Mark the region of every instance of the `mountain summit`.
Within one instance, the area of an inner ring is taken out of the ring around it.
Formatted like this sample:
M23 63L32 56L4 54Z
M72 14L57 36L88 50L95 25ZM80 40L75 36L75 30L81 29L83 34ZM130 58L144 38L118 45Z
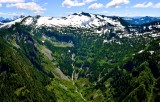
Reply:
M43 17L39 16L33 17L29 16L24 18L21 18L15 22L19 22L23 21L22 23L25 25L35 25L37 27L44 27L42 26L51 27L69 27L86 28L97 28L107 26L114 26L115 28L115 29L119 30L123 30L124 28L124 27L118 19L113 19L106 16L92 14L81 12L83 13L75 13L71 15L69 15L66 17L57 18L51 17ZM9 24L4 24L4 26L6 26Z

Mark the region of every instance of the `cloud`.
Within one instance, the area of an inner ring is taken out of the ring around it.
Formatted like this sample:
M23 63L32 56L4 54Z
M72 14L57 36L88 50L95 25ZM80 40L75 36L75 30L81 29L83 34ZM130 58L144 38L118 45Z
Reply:
M48 5L47 1L45 4L44 2L44 5Z
M29 2L27 3L22 3L8 4L5 6L10 7L16 7L18 9L22 9L27 10L34 11L34 13L39 14L43 13L43 11L47 9L43 8L39 5L33 2Z
M67 8L78 6L83 6L88 3L90 3L98 0L84 0L80 2L80 0L64 0L62 3L62 7L69 7Z
M2 4L0 4L0 7L2 7Z
M128 0L113 0L107 4L106 5L107 8L114 7L119 7L120 5L127 4L131 1Z
M64 0L62 4L63 7L68 7L69 8L75 6L82 6L86 4L84 2L80 2L76 0Z
M87 8L91 10L102 8L103 6L103 4L99 3L95 3L91 5Z
M160 8L160 3L156 3L158 4L155 4L154 8Z
M154 6L153 5L153 3L152 2L148 2L148 3L145 2L141 4L137 4L132 7L137 8L146 8Z
M98 0L83 0L84 3L90 3Z
M25 0L0 0L0 3L16 3L25 2Z

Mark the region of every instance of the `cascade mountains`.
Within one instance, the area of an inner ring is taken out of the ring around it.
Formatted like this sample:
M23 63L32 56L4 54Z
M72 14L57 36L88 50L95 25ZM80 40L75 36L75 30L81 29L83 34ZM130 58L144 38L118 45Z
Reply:
M18 102L33 102L35 101L44 102L98 102L96 101L105 102L159 102L160 100L160 20L153 20L144 22L134 23L129 22L126 18L113 16L111 17L102 15L92 14L81 12L83 13L75 13L66 17L56 18L52 17L30 16L23 16L14 20L0 23L0 101L5 102L11 101Z

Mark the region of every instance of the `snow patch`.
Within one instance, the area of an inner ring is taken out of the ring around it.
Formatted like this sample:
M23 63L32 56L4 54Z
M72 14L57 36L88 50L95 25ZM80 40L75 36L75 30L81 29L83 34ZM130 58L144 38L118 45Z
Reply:
M153 55L155 51L149 51L151 55Z
M31 25L33 23L33 19L34 18L31 17L27 18L23 24L26 25Z
M144 52L144 50L142 50L138 52L139 54Z
M110 24L114 26L116 30L117 29L120 30L124 30L125 27L121 25L121 23L119 21L111 19L112 18L98 16L98 17L95 15L91 15L91 18L90 16L80 15L69 15L69 16L61 18L44 17L40 17L37 21L37 24L35 24L39 27L44 26L52 27L53 26L66 27L70 26L72 27L87 28L94 28L92 27L96 28L98 27L105 26L106 24Z

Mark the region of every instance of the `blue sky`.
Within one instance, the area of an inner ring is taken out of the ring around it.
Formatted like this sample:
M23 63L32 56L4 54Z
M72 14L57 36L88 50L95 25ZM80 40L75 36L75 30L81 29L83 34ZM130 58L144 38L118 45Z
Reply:
M96 14L101 14L109 16L130 16L128 17L137 16L156 16L160 17L160 1L158 0L113 0L0 0L0 16L3 17L9 17L23 15L35 15L50 16L57 17L64 16L77 12L86 12Z

